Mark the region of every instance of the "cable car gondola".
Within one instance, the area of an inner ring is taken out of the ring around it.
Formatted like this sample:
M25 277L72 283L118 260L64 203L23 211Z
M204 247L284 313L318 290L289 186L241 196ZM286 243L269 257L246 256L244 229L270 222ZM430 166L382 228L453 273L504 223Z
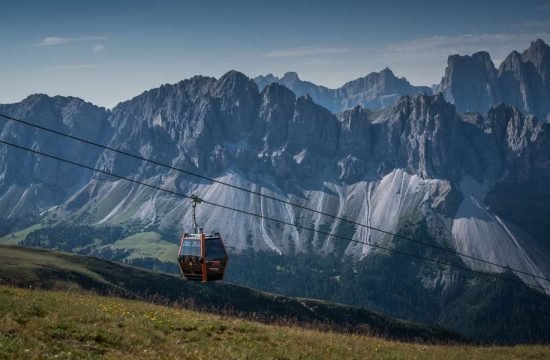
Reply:
M199 228L196 221L196 206L203 201L198 197L194 195L190 197L193 203L193 215L194 233L190 234L184 233L181 239L178 255L178 261L180 270L183 276L187 280L200 281L205 282L210 281L223 280L228 257L221 235L217 232L209 234L205 234L202 228Z

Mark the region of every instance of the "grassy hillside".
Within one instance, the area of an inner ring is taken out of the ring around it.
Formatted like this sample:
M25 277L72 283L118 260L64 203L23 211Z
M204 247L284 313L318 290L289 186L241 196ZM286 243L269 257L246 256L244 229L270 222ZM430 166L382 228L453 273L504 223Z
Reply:
M158 358L225 359L236 358L293 359L304 358L319 359L323 358L344 359L410 359L415 358L438 359L549 359L550 347L538 346L494 347L482 347L466 345L430 345L390 341L361 335L332 333L286 325L267 325L256 322L170 307L155 305L147 302L103 296L75 291L50 291L15 288L0 286L0 359L81 358L154 359Z
M7 234L1 237L0 238L0 244L11 245L16 245L23 241L28 234L41 228L42 224L33 224L33 225L18 231Z
M374 253L359 261L342 261L340 248L327 255L309 254L279 255L272 252L245 251L232 254L226 280L252 288L293 297L315 298L371 310L387 316L423 323L436 324L470 339L489 344L523 344L550 343L550 297L519 282L506 281L414 260L398 254L388 255ZM21 239L19 245L93 256L153 270L174 273L178 272L174 257L177 247L176 230L137 232L135 228L60 224L53 226L47 225L28 228L0 239L0 243ZM81 287L128 293L137 296L162 296L178 302L181 296L199 306L217 307L219 311L237 311L244 314L257 312L257 306L250 306L248 299L253 293L242 296L243 287L224 287L220 297L206 295L215 293L208 287L182 289L180 284L171 278L168 286L163 277L158 284L150 276L132 275L129 282L122 267L115 271L103 271L114 267L95 261L87 265L95 268L94 273L106 281L90 284L86 276L78 279ZM260 312L265 318L289 316L308 322L336 323L342 329L355 331L366 323L372 324L372 319L356 319L352 312L342 317L340 311L328 310L329 316L308 312L301 303L291 302L295 305L288 315L288 305L282 306L276 301ZM421 256L439 258L440 254L434 250L426 250L409 243L396 243L396 249ZM404 236L429 239L426 224L404 225ZM416 337L415 332L387 330L385 325L369 326L369 331L403 339L407 336ZM457 257L445 256L440 260L465 266ZM21 223L20 220L8 224L5 233ZM448 287L438 279L453 278L452 284ZM434 337L429 334L420 336L428 341ZM46 275L42 280L52 283ZM427 286L425 280L434 286ZM190 300L188 293L194 293ZM319 301L313 307L318 308Z
M27 288L89 290L102 294L107 294L136 299L154 300L165 303L177 303L191 308L255 319L264 322L281 322L320 327L327 329L380 336L389 339L410 340L426 342L452 342L463 341L458 335L436 327L392 319L363 309L326 302L307 299L299 299L275 295L258 291L248 288L225 283L213 283L207 284L188 282L177 277L95 258L22 247L0 246L0 283Z
M398 254L387 256L374 254L357 263L342 263L340 259L331 255L323 257L302 254L295 256L280 256L269 252L257 253L249 251L232 256L227 280L251 286L260 290L281 293L290 296L314 298L365 308L398 318L435 324L485 343L514 344L539 343L550 344L550 297L535 289L531 289L519 282L503 280L450 269L450 275L455 281L451 286L423 287L423 279L435 276L429 271L437 271L437 266L422 263ZM239 272L235 269L257 269L252 272Z
M165 262L175 262L174 254L177 254L179 244L169 242L162 240L160 234L153 232L144 232L142 233L138 233L117 241L110 247L114 250L123 250L128 252L132 255L125 257L129 260L144 258L153 258Z
M177 272L174 254L179 246L180 230L171 229L160 231L144 231L139 227L112 225L94 226L84 225L56 224L49 218L44 218L30 226L23 226L17 227L21 222L8 223L0 220L0 245L18 245L28 247L36 247L50 250L67 252L98 257L155 269L159 268L164 271Z

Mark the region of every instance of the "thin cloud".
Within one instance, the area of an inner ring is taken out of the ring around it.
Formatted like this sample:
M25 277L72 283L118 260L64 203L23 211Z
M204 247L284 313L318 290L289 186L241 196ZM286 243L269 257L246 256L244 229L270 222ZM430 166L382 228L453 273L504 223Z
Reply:
M102 44L97 44L93 46L92 51L95 53L99 53L105 51L105 46Z
M55 46L78 42L90 41L99 40L104 40L108 38L104 36L76 37L78 38L64 37L52 36L45 38L41 41L37 43L29 45L32 47L42 47Z
M550 21L526 21L528 22L518 23L512 24L511 27L516 28L539 28L550 27Z
M390 44L383 49L383 52L390 54L400 53L405 54L423 55L444 54L450 55L455 53L462 54L469 54L478 51L487 51L491 53L496 52L518 50L527 48L530 42L539 38L546 41L550 40L550 33L545 32L541 33L511 34L485 34L469 35L447 36L436 36L425 38L417 39L405 42Z
M73 70L86 69L95 68L99 67L99 65L91 64L75 64L73 65L63 65L55 66L52 68L59 70Z
M296 48L275 50L274 50L264 54L265 57L277 58L292 57L304 57L308 56L321 55L340 54L350 52L351 50L350 48L330 47L300 47Z
M69 43L73 40L72 39L64 37L46 37L40 42L35 44L31 44L31 46L51 46L60 45L64 44Z

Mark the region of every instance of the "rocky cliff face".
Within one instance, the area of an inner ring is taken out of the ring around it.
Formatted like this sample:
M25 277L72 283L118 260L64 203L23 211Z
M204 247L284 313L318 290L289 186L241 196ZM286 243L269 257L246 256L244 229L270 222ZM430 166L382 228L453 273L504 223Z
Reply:
M109 112L74 98L32 96L20 103L1 106L2 111L40 124L104 143L110 146L205 175L259 192L291 201L392 232L398 232L407 223L425 221L432 236L438 243L474 255L484 254L496 262L539 274L550 274L546 240L531 231L520 217L502 217L490 209L486 199L499 184L509 184L541 194L546 192L550 174L548 125L509 106L498 105L485 114L460 114L441 94L405 96L376 116L359 107L335 115L313 101L311 95L298 96L282 85L273 82L260 91L254 81L233 70L220 78L197 77L148 91L119 105ZM58 220L102 224L138 224L143 230L190 226L189 202L164 193L61 164L2 146L0 161L2 172L0 205L8 216L42 212L54 206ZM41 134L7 121L1 130L3 138L165 188L188 194L195 193L211 201L328 231L343 233L368 242L392 245L393 237L368 229L349 225L321 215L298 209L111 152ZM234 252L250 247L284 253L291 251L347 254L359 258L366 256L373 250L366 245L349 244L212 207L206 207L198 214L206 229L231 229L227 242ZM471 262L471 267L497 271Z
M480 52L470 56L464 56L454 55L449 57L448 64L445 74L436 90L443 93L446 99L457 106L457 110L462 112L473 111L487 111L490 107L500 103L504 103L517 107L521 112L533 114L543 120L550 120L550 47L541 40L535 40L524 53L513 52L502 62L497 70L486 52Z
M437 90L443 93L448 101L455 104L459 111L484 112L491 106L496 105L497 99L500 99L499 87L497 83L497 71L487 52L479 52L469 56L453 55L449 57L445 74Z
M0 208L5 217L34 213L38 210L61 202L91 178L91 174L76 170L72 166L47 159L41 159L30 156L20 150L3 146L0 150L0 190L2 194ZM113 130L107 120L109 114L106 110L76 98L56 96L52 98L45 95L32 95L18 104L0 105L0 109L2 113L34 122L46 127L102 143L109 139ZM12 142L57 156L69 155L69 158L75 161L81 161L89 166L94 164L101 151L97 149L89 149L81 143L62 139L52 134L44 134L42 131L2 119L0 138Z
M320 86L307 81L302 81L295 72L288 72L281 78L277 78L271 74L264 76L259 76L254 79L261 90L271 83L278 83L290 89L296 94L300 96L308 94L315 102L335 113L342 111L351 109L358 105L371 109L379 109L394 105L399 97L404 95L425 94L431 94L431 89L427 87L417 87L412 85L404 78L397 78L390 69L386 68L378 73L374 72L364 77L345 83L342 87L335 89L330 89L326 87Z
M394 105L401 96L408 95L426 94L428 95L432 93L431 88L424 86L413 86L403 77L398 79L389 68L386 68L377 73L372 73L364 77L346 83L341 88L337 89L337 95L342 105L342 110L350 109L357 105L372 109L379 109L388 107Z

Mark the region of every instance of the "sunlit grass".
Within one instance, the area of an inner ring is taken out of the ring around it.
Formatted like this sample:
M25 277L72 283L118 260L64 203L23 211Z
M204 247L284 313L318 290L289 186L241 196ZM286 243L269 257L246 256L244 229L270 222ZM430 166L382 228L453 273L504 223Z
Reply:
M126 259L153 258L158 259L165 262L170 261L175 262L175 258L174 254L177 253L178 245L163 240L159 234L154 232L141 232L143 233L138 233L117 241L112 245L112 249L119 249L128 250L132 252L130 256Z
M9 234L3 237L0 237L0 244L7 245L16 245L23 241L27 235L33 231L40 229L43 225L41 224L35 224L31 226L22 230L12 233Z
M459 345L429 345L395 342L364 336L330 333L289 326L272 326L239 319L111 297L105 297L77 292L58 292L0 287L0 358L95 358L99 357L112 358L270 358L345 358L364 359L375 358L408 359L412 358L455 359L493 359L497 358L546 359L550 358L550 348L544 346L482 347Z

